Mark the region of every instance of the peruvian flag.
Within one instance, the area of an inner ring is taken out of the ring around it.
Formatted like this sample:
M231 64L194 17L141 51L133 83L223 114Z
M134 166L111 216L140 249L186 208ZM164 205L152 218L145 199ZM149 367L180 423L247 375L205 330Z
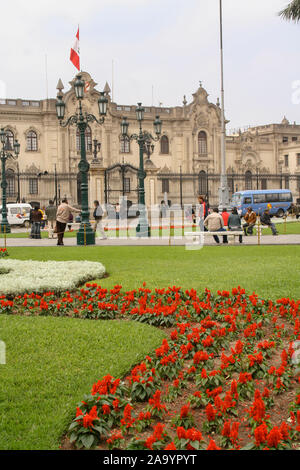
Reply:
M78 29L76 36L76 40L74 45L72 49L71 47L70 59L74 66L80 71L80 57L79 38L79 26Z

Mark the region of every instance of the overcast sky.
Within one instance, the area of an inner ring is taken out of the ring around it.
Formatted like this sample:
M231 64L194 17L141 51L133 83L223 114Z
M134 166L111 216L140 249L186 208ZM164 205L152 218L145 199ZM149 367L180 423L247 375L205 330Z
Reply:
M55 98L57 81L61 78L67 91L69 81L75 76L76 70L69 60L70 50L74 43L78 22L80 25L81 70L89 72L101 91L107 80L112 89L112 77L114 77L114 100L119 104L135 104L139 101L146 105L181 106L184 94L189 103L201 80L209 95L209 100L215 103L220 94L219 7L219 0L27 0L9 0L2 9L0 34L1 56L0 93L9 98L45 99L47 94L45 58L47 54L48 74L48 93L50 98ZM283 21L276 13L288 4L288 0L223 0L224 60L226 118L230 120L228 129L253 125L281 122L284 115L292 122L300 123L300 93L296 93L300 86L300 25Z

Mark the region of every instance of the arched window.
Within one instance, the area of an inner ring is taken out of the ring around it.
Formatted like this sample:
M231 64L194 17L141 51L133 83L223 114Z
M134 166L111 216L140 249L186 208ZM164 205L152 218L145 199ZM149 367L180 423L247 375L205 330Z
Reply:
M120 140L120 152L123 153L130 153L130 141L128 137L126 136L122 136Z
M6 133L6 137L5 150L13 150L14 148L14 134L11 130L7 130Z
M15 172L11 169L7 169L6 174L7 189L6 190L7 196L10 197L14 196L15 192Z
M208 191L207 190L207 176L206 172L202 170L199 174L199 194L204 195L206 195Z
M90 127L88 125L85 132L85 142L86 152L91 152L92 150L92 132ZM80 151L81 149L80 132L78 128L77 127L76 138L76 147L77 151Z
M198 135L198 154L201 155L207 155L207 135L204 131L200 131Z
M252 174L250 170L248 170L247 172L246 170L245 177L245 190L251 190L252 188Z
M37 136L36 132L32 131L29 131L27 135L27 150L30 151L37 151L38 149L37 140Z
M163 135L161 138L160 142L161 144L161 154L169 154L169 140L167 136Z

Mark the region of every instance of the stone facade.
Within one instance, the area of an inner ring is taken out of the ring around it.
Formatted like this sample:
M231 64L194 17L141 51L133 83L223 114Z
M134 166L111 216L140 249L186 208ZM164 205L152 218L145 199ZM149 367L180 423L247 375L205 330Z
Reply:
M221 111L219 103L209 103L207 91L200 85L189 104L184 97L182 106L170 108L145 107L143 129L153 132L153 121L158 114L163 122L162 138L160 142L156 142L154 150L150 157L145 156L145 168L147 175L145 182L146 205L161 203L165 196L174 204L194 203L200 193L207 195L211 205L218 204L221 164ZM50 198L67 196L72 204L80 204L80 181L78 169L80 158L79 140L76 131L76 126L61 129L56 116L55 99L36 101L7 99L0 101L0 126L8 131L11 141L18 139L21 145L21 152L18 161L12 160L7 162L8 189L8 202L15 202L19 196L29 202L37 201L44 207ZM226 163L230 193L248 188L261 189L290 188L295 198L300 197L300 125L289 123L285 117L281 124L273 124L251 128L226 137ZM104 90L109 101L107 116L103 125L92 123L86 137L87 156L91 166L89 177L90 202L97 198L100 202L116 203L123 194L133 203L137 202L137 168L139 164L139 149L136 141L122 141L120 127L122 117L126 116L129 123L129 134L138 133L135 111L136 105L119 105L111 101L109 88L107 83ZM82 72L86 85L83 111L98 116L98 104L99 92L96 84L88 73ZM77 105L74 89L74 79L64 97L66 105L66 118L75 113ZM101 142L101 151L95 161L92 146L94 138ZM64 90L61 80L58 85L59 90Z

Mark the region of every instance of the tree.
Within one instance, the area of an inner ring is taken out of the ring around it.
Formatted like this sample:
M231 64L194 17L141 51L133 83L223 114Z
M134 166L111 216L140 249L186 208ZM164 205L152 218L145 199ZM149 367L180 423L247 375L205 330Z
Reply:
M279 16L288 21L292 21L297 22L300 20L300 0L294 0L290 2L286 8L279 12Z

